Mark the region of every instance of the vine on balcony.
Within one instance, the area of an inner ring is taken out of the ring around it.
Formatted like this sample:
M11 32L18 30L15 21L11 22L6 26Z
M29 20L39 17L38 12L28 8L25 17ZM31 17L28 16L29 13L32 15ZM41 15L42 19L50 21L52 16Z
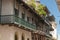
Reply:
M44 11L45 6L41 4L36 4L35 0L27 0L27 4L35 9L38 15L42 15L46 16L46 11Z
M27 0L26 3L30 6L34 8L36 8L36 4L34 0Z
M46 16L46 12L44 10L45 6L41 4L38 4L38 5L35 9L39 15L43 15Z

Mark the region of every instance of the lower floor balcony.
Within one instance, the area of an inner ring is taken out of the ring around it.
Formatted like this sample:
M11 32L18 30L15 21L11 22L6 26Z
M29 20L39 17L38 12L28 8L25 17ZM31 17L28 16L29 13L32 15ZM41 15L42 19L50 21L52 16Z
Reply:
M12 23L16 24L20 26L20 25L24 27L25 28L32 30L36 30L36 26L30 23L19 17L12 15L1 15L0 18L0 23L3 24L7 24Z
M47 33L45 32L40 30L36 30L35 33L37 33L41 35L44 35L50 38L53 36L49 33Z

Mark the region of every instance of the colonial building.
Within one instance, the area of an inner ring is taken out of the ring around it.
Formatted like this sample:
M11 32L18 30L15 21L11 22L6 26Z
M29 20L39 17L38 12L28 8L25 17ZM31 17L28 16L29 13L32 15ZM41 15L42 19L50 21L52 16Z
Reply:
M45 19L47 18L42 15L43 16L41 16L37 14L35 10L30 7L30 6L25 3L26 0L0 0L0 40L52 40L52 34L51 36L50 31L53 31L52 25ZM46 12L48 16L49 11L47 10L46 9L48 8L46 7L45 11L47 11Z
M52 40L57 40L57 31L56 27L57 25L55 21L55 17L53 15L48 17L50 24L51 22L52 28L55 30L53 31L49 32L52 34Z
M58 6L59 12L60 10L60 0L56 0Z

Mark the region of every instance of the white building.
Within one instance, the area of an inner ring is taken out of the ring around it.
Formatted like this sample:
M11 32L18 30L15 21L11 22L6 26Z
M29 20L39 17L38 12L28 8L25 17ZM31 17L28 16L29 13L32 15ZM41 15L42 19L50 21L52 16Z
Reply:
M45 19L43 19L43 17L41 18L39 15L37 15L37 13L35 12L36 11L30 8L29 6L24 2L24 0L0 0L0 40L51 40L52 39L52 37L49 32L54 30L53 29L50 24L49 25L46 23L47 21ZM25 0L26 1L26 0ZM46 22L45 22L46 21ZM49 22L48 23L49 23Z

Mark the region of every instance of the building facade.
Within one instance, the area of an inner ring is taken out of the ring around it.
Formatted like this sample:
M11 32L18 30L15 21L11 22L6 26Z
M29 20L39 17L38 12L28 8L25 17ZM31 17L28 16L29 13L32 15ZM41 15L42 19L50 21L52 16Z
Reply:
M50 23L46 21L44 16L40 17L41 16L37 15L37 13L27 5L24 1L27 1L25 0L0 0L0 40L52 40L52 35L51 37L50 31L53 31L53 28L52 28ZM46 10L46 12L47 12L47 11Z

